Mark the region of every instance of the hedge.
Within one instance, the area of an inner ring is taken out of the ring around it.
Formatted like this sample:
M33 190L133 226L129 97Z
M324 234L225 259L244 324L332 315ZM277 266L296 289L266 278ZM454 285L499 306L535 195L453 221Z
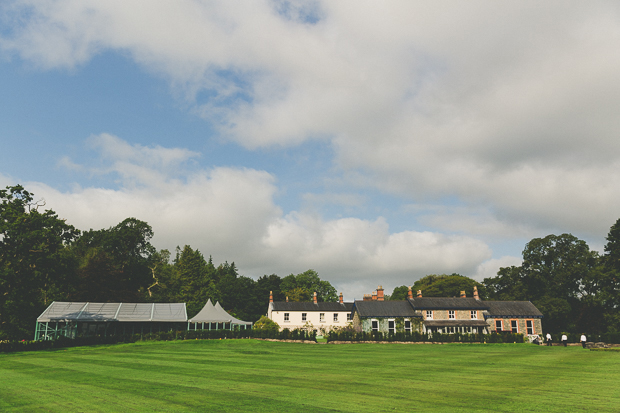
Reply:
M159 332L143 334L102 336L80 337L73 339L61 337L55 340L21 341L0 341L0 353L7 352L30 351L92 345L105 344L128 343L140 341L163 341L197 339L231 339L248 338L271 339L302 341L316 341L316 333L302 330L292 330L285 329L281 332L277 331L253 330L202 330Z

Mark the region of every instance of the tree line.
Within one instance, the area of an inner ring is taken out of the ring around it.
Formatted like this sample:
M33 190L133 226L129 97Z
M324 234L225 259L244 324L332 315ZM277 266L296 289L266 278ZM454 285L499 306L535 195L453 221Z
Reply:
M205 258L202 253L188 245L177 247L173 254L167 250L158 250L150 243L154 232L148 223L134 218L127 218L117 225L106 229L81 231L69 224L19 184L0 191L0 339L32 339L36 319L48 305L55 301L94 302L186 302L189 317L195 316L208 300L217 301L232 315L243 320L254 322L266 313L269 294L272 290L275 300L307 301L316 290L319 301L337 301L336 289L312 270L281 277L275 274L265 275L256 280L239 274L234 262L215 265L212 258Z
M19 184L0 191L0 339L31 339L36 317L53 301L116 302L186 302L189 317L196 314L208 299L220 302L224 309L237 318L254 322L266 313L270 290L275 301L310 301L315 291L319 301L337 301L337 293L334 287L312 270L281 277L275 274L261 276L256 280L239 274L234 262L217 264L190 246L177 247L173 254L167 250L156 251L151 242L154 230L145 222L132 217L108 229L81 231L69 224ZM552 235L532 240L525 245L522 265L500 268L496 276L479 281L457 274L432 274L415 281L412 287L413 291L422 290L424 296L447 297L459 296L461 290L472 296L475 285L482 300L530 300L544 314L543 325L545 331L596 334L620 331L620 218L610 229L603 255L591 250L585 242L570 234ZM407 296L408 286L398 286L387 299L402 300Z

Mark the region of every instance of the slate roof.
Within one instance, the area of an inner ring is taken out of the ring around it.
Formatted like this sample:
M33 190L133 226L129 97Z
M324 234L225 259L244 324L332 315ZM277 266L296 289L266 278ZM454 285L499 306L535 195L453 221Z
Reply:
M445 327L443 326L452 327L469 327L467 326L476 327L488 327L487 321L481 320L448 320L443 319L439 320L424 320L424 325L431 327Z
M359 300L355 302L355 307L361 317L421 317L417 314L408 301L381 301L377 300L367 301Z
M107 303L85 302L53 302L37 319L38 322L60 321L94 321L98 322L115 321L127 322L132 321L143 322L141 321L154 322L187 322L187 316L185 303Z
M512 317L516 318L523 317L542 318L543 316L541 312L529 301L486 301L484 302L488 307L488 315L485 315L486 318L503 317Z
M319 302L315 304L314 302L273 302L273 311L308 312L351 312L354 304L351 302L344 302L342 305L338 302Z
M443 309L456 310L460 309L463 310L484 310L488 309L488 302L484 302L471 297L423 297L415 297L407 299L415 310L439 310Z

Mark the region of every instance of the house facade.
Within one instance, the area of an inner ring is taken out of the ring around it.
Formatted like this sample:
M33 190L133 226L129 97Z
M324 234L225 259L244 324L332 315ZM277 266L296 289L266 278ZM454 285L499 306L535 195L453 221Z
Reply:
M341 292L338 302L318 302L316 292L315 292L313 302L274 302L271 292L267 316L279 325L281 330L286 328L291 330L300 329L325 333L335 328L345 327L351 323L353 303L349 302L345 303Z
M379 294L367 295L365 299L354 302L352 320L354 328L366 332L379 331L384 333L397 332L409 332L453 334L487 334L493 332L507 332L520 333L532 337L542 334L542 314L530 301L480 301L476 287L474 291L474 297L466 297L464 290L459 297L423 297L420 290L414 298L410 288L408 298L404 301L382 301L381 286L378 287Z

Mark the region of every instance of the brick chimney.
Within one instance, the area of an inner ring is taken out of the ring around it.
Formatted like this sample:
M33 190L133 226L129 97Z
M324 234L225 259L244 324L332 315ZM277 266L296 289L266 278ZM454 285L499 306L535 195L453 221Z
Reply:
M422 292L423 291L419 290L417 292L417 297L422 297Z
M380 301L384 301L384 290L380 284L377 289L377 300Z
M273 303L273 296L272 291L270 291L270 295L269 300L270 303Z
M290 301L289 300L288 296L286 296L286 302Z
M466 294L465 291L461 291L460 293L460 297L462 298L466 298Z
M371 294L364 294L363 299L363 301L371 301L372 299L372 298Z
M339 296L339 300L340 304L343 304L343 293L341 292Z
M408 293L407 297L410 299L414 298L413 297L412 288L410 285L408 288Z
M317 304L318 300L317 299L317 292L314 292L314 295L313 300L314 304Z
M377 300L377 291L373 291L372 296L372 300L375 301Z
M480 300L480 298L478 292L477 286L474 286L474 297L476 300Z

